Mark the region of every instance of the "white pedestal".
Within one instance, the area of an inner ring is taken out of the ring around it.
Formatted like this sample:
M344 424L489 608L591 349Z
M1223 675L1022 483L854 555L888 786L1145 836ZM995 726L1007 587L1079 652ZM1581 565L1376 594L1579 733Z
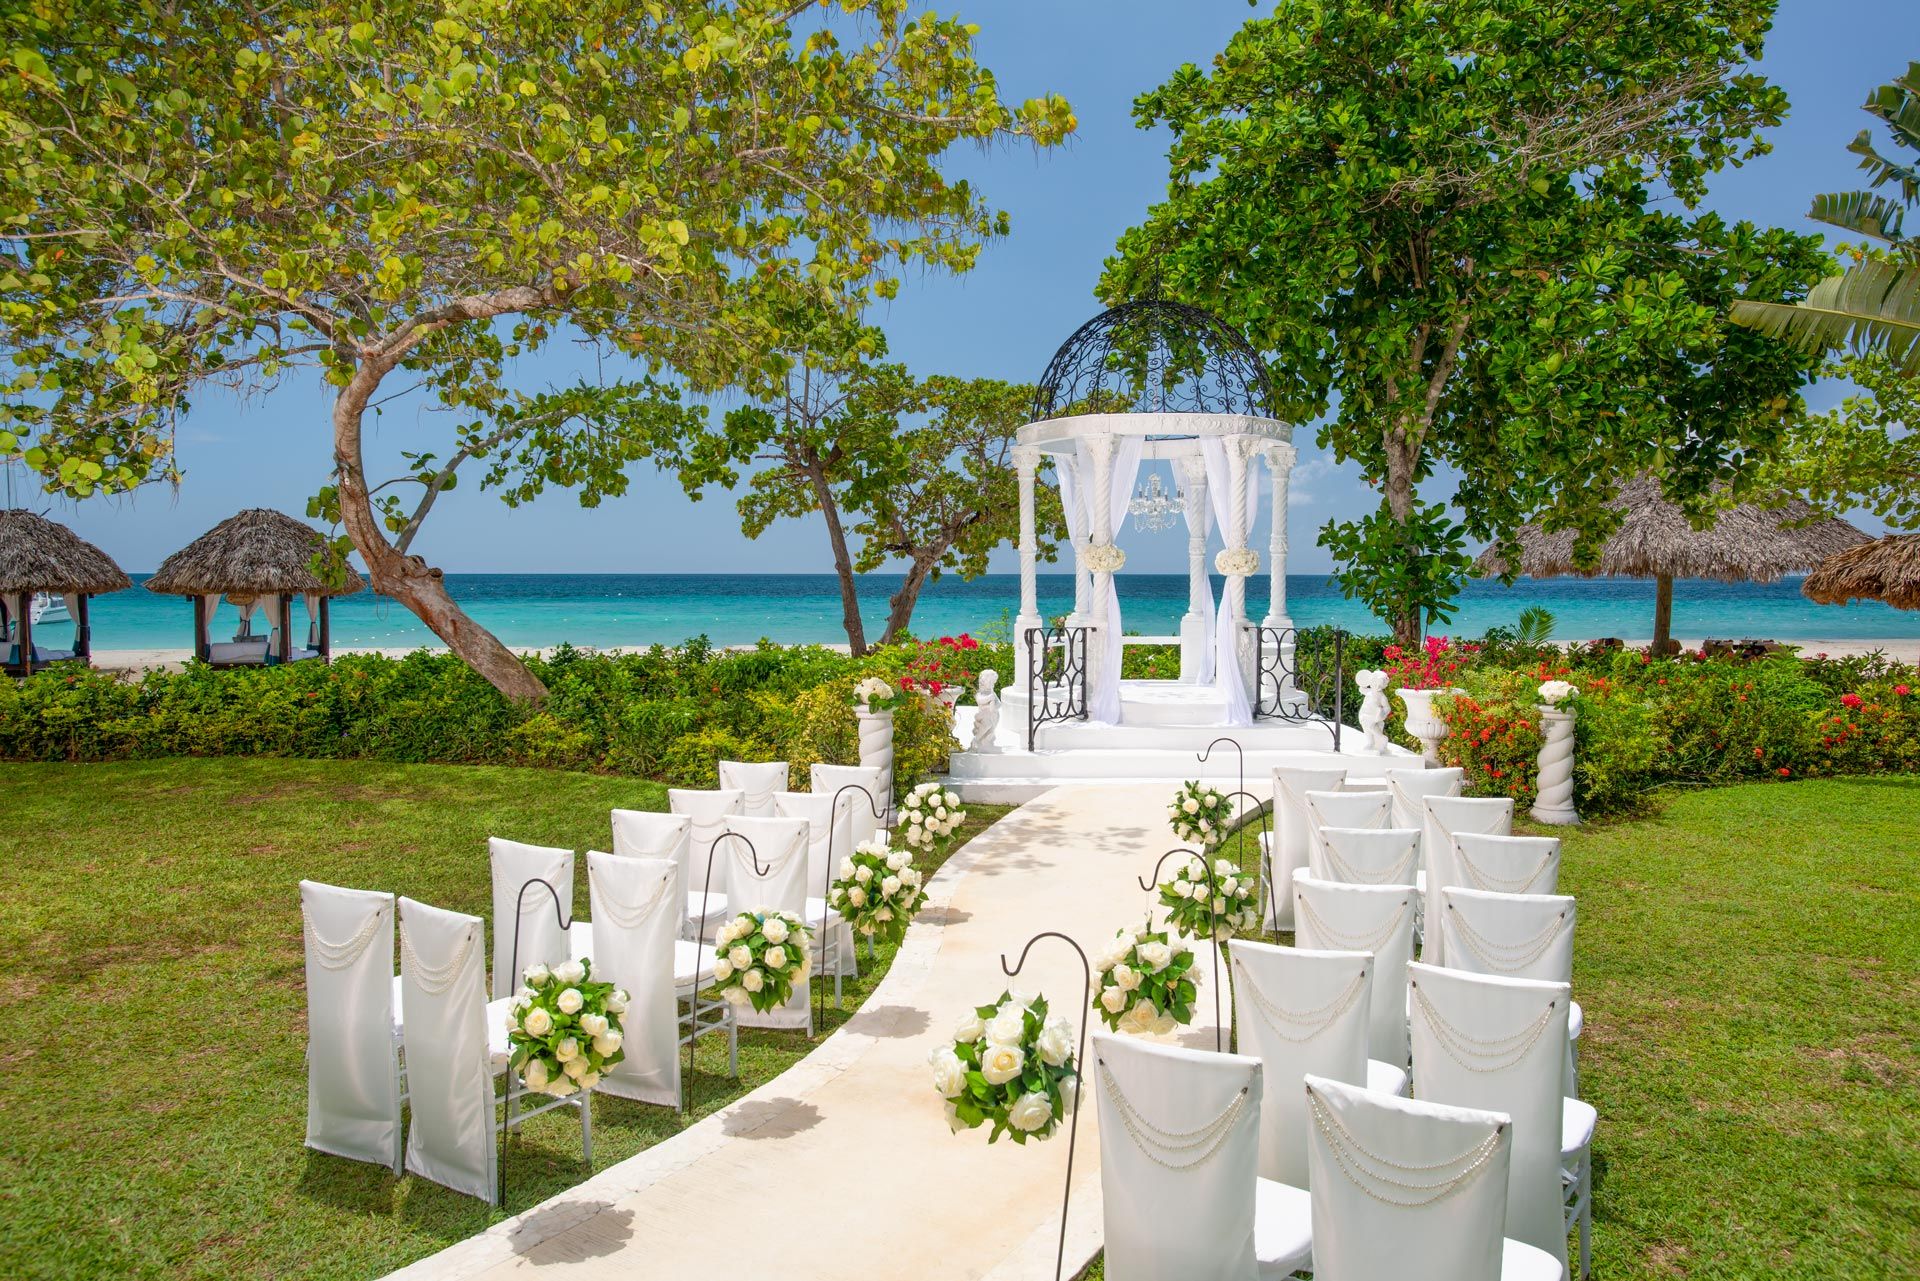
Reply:
M1180 679L1184 684L1201 684L1204 668L1204 658L1208 645L1203 619L1200 614L1190 611L1182 617L1180 628Z
M1029 680L1028 631L1043 627L1043 620L1037 616L1022 614L1014 619L1013 645L1015 658L1013 677L1013 687L1020 690L1027 690Z
M1538 759L1537 798L1529 814L1535 821L1553 825L1568 825L1580 822L1573 801L1574 716L1570 711L1542 705L1538 709L1540 714L1544 740Z
M890 828L892 824L893 805L894 725L894 712L890 709L882 711L856 710L856 716L861 767L878 768L884 772L886 790L883 805L886 812L885 824Z

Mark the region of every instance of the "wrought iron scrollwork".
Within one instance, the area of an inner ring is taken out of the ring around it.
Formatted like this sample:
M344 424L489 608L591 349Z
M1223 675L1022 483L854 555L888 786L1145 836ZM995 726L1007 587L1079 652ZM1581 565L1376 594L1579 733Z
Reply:
M1256 628L1256 718L1325 725L1332 736L1334 751L1340 748L1344 710L1344 643L1346 632L1332 629L1329 645L1321 643L1322 631L1302 632L1296 628Z
M1038 727L1044 724L1088 717L1087 627L1062 627L1030 628L1026 633L1028 712L1027 750L1034 750Z
M1059 348L1037 386L1032 416L1035 421L1077 413L1120 412L1163 412L1229 414L1274 417L1274 397L1265 363L1242 335L1201 307L1150 297L1117 305L1086 322Z

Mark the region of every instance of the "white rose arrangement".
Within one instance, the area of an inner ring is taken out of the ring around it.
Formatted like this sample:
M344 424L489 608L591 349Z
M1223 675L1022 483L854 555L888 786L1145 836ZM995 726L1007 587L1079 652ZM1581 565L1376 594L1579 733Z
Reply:
M1094 958L1095 972L1092 984L1096 1014L1113 1030L1136 1035L1163 1035L1191 1022L1202 972L1195 968L1195 954L1189 945L1164 931L1122 929L1104 952Z
M930 782L917 785L896 806L896 830L911 849L928 851L937 857L945 854L966 815L956 794L937 783Z
M1578 688L1563 680L1554 679L1545 682L1540 685L1538 693L1543 702L1549 706L1556 706L1579 693Z
M870 676L859 681L854 688L853 701L856 708L872 712L884 711L896 707L904 700L905 692L887 680L876 676Z
M626 1012L630 996L614 984L592 981L590 960L570 960L550 968L539 964L528 968L507 1012L507 1028L511 1064L530 1091L561 1097L595 1087L605 1072L623 1059L621 1016Z
M1233 815L1231 800L1216 789L1203 786L1196 781L1189 781L1177 791L1168 808L1168 818L1176 838L1185 843L1212 848L1222 843L1228 834Z
M1207 864L1197 856L1178 866L1158 890L1169 923L1180 932L1194 938L1230 939L1236 931L1252 927L1257 921L1254 877L1244 876L1232 861L1216 858L1209 877Z
M742 912L720 926L716 939L714 983L723 998L736 1005L749 1004L762 1014L788 1002L796 985L807 983L811 970L810 928L794 914L764 910Z
M1101 573L1117 573L1125 566L1126 555L1123 549L1112 543L1092 543L1087 548L1083 558L1085 566L1090 572Z
M952 1043L937 1045L929 1056L935 1090L943 1097L948 1126L954 1133L991 1123L989 1144L1008 1134L1016 1144L1050 1137L1077 1102L1078 1073L1070 1025L1064 1017L1049 1016L1046 999L1004 991L997 1002L977 1008L960 1021Z
M850 856L842 859L828 894L828 903L862 936L897 943L926 898L922 874L912 866L909 854L891 849L885 835L878 835L857 846Z
M1215 570L1226 577L1248 577L1258 572L1261 564L1258 552L1251 548L1242 547L1224 549L1216 555Z

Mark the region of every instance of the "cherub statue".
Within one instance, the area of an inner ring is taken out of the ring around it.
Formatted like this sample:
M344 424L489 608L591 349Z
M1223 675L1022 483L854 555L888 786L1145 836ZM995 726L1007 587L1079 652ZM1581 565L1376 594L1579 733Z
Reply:
M989 668L980 672L975 697L976 703L969 751L983 753L996 752L995 736L1000 716L999 702L996 690L999 677L997 670Z
M1359 713L1359 724L1366 738L1365 750L1370 753L1384 755L1389 750L1385 726L1391 710L1386 692L1389 676L1385 670L1361 669L1355 673L1355 682L1364 697Z

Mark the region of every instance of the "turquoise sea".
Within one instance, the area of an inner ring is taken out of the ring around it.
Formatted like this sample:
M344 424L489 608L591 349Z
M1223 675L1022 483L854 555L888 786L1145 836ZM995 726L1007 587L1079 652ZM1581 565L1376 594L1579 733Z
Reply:
M749 643L764 637L786 642L844 642L836 579L824 574L694 575L448 574L447 585L464 608L513 647L672 644L704 633L714 644ZM1683 582L1676 585L1674 635L1693 638L1702 636L1887 640L1920 638L1920 614L1879 605L1817 606L1800 596L1797 579L1766 585ZM1651 580L1523 579L1511 588L1476 580L1465 589L1454 621L1433 631L1468 636L1514 621L1521 609L1538 604L1555 613L1557 639L1650 636L1654 589ZM184 598L161 596L136 588L96 599L92 612L95 649L185 648L190 644L191 606ZM914 631L924 636L1006 629L1018 599L1017 575L992 574L970 582L948 577L928 586L916 609ZM410 613L388 598L364 592L333 603L333 638L338 647L396 647L438 643ZM1188 597L1184 575L1121 575L1119 586L1125 628L1132 633L1174 634ZM1292 575L1287 582L1290 611L1298 625L1333 623L1359 631L1385 631L1360 605L1344 599L1325 575ZM859 580L864 618L872 638L884 627L887 596L900 584L898 575L870 574ZM1071 607L1070 575L1041 575L1041 609L1051 617ZM1265 613L1267 579L1248 581L1250 615ZM214 635L232 630L232 607L223 605ZM61 644L66 627L49 626L46 641Z

